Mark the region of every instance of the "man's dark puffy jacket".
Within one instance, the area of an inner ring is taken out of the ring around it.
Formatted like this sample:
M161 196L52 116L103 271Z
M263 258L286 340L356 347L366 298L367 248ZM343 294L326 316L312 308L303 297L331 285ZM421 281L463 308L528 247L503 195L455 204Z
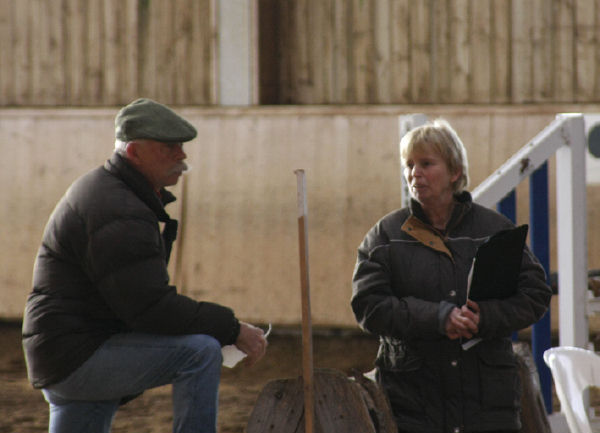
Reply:
M30 382L36 387L41 388L63 380L87 359L105 341L113 334L132 331L159 334L207 334L215 337L222 345L234 343L239 331L239 323L230 309L213 303L196 301L177 293L176 288L170 284L167 270L168 252L176 232L176 221L169 218L163 205L175 199L167 190L161 191L162 200L143 176L118 154L114 153L104 166L91 171L74 182L60 201L48 221L34 267L33 289L26 303L23 326L23 344ZM164 223L165 229L161 236L160 223Z
M519 430L520 383L515 356L512 351L511 334L539 320L547 310L552 292L546 283L543 269L528 249L524 251L517 291L512 297L480 301L479 337L484 340L468 350L463 350L459 340L451 340L445 336L445 322L452 308L465 304L468 273L477 248L492 234L513 226L504 216L471 202L470 194L465 192L459 196L445 235L430 225L418 203L413 200L410 208L395 211L382 218L367 234L358 251L358 258L353 279L352 309L362 328L380 337L381 344L376 362L379 380L388 394L400 431L436 433L499 430Z

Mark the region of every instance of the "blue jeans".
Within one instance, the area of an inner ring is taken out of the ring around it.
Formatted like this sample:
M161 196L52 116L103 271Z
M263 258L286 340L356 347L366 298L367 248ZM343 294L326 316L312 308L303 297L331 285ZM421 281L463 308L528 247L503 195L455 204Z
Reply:
M138 394L147 389L173 383L173 433L215 433L216 429L218 395L222 358L220 344L215 338L205 335L164 336L135 333L125 333L112 336L79 368L63 381L42 390L50 406L49 433L109 433L112 421L122 398Z

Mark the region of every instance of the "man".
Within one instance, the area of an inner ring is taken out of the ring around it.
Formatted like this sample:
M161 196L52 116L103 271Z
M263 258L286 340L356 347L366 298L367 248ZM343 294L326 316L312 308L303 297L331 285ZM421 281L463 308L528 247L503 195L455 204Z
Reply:
M262 330L237 320L230 308L207 302L198 302L179 294L169 282L167 263L177 229L177 221L170 218L163 207L176 198L164 188L176 184L186 167L183 143L192 140L198 134L193 126L166 106L148 99L139 99L122 108L115 119L116 150L105 164L84 175L73 183L50 216L34 266L32 291L28 298L23 321L23 344L30 382L42 391L50 406L49 432L109 432L113 418L119 405L150 388L173 383L174 432L216 432L217 397L222 358L220 346L234 344L247 355L247 364L252 365L265 354L266 342Z

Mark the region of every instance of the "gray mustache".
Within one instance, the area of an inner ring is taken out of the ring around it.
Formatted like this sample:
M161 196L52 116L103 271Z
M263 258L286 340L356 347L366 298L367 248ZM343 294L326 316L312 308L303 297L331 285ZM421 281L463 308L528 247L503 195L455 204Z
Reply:
M187 164L185 162L181 161L182 162L178 162L170 171L169 174L182 173L187 172L191 170L191 167Z

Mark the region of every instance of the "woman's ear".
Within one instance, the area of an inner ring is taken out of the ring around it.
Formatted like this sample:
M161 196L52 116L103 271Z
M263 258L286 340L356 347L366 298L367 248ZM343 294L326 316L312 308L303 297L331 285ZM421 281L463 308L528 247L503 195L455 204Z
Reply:
M451 183L453 184L459 180L462 175L462 169L460 168L459 167L455 173L451 175Z

